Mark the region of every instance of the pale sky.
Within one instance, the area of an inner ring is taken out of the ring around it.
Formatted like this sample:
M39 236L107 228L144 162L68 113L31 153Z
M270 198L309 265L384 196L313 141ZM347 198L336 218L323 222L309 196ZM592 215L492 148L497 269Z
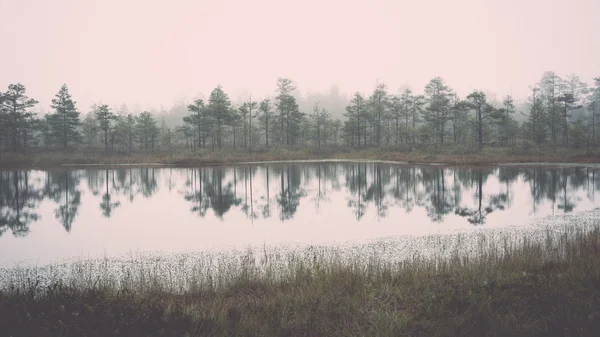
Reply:
M162 1L140 0L0 0L0 34L2 41L0 56L0 90L6 90L7 84L21 82L26 86L30 97L36 98L47 111L52 98L63 83L67 84L81 111L87 112L92 103L139 105L143 108L170 106L177 97L193 97L200 92L206 95L220 83L233 99L243 92L251 92L256 99L273 92L277 77L290 77L301 90L326 90L335 82L343 92L370 92L378 79L386 83L393 93L406 84L419 93L432 77L441 76L462 96L477 88L524 98L528 93L528 86L538 81L544 71L551 70L562 76L573 72L589 83L600 73L600 0L422 0L418 1L382 0L310 0L296 1L274 0L178 0Z

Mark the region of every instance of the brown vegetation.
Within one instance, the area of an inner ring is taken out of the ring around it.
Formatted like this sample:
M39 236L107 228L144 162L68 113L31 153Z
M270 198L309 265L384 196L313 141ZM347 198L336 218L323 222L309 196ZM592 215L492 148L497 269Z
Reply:
M227 286L214 285L212 280L182 292L174 292L151 279L109 285L102 282L64 283L58 282L42 288L29 278L0 292L0 323L3 335L12 336L379 336L596 336L600 326L600 232L597 228L589 231L573 230L564 232L558 239L547 236L546 242L533 242L525 239L521 245L508 247L485 246L477 257L453 256L440 259L410 259L397 264L373 260L364 264L319 256L315 260L299 255L294 265L280 271L281 277L252 274L253 265L247 263L224 269L231 278Z
M562 150L557 152L549 151L540 151L524 154L514 154L506 148L489 148L482 152L468 153L458 150L449 149L421 151L399 151L392 149L384 149L372 148L367 149L337 148L324 149L320 151L305 148L293 149L283 149L261 150L255 150L254 152L225 150L221 152L213 152L207 151L194 154L182 151L122 154L106 154L99 152L72 151L68 152L43 152L23 154L0 153L0 169L27 168L35 168L42 169L66 166L75 167L93 164L107 166L122 164L145 166L152 164L175 166L196 166L230 164L244 162L256 162L286 160L316 160L320 159L353 160L373 160L396 161L414 164L423 163L439 163L455 165L492 165L504 163L600 163L600 154L594 153L589 155L582 151Z

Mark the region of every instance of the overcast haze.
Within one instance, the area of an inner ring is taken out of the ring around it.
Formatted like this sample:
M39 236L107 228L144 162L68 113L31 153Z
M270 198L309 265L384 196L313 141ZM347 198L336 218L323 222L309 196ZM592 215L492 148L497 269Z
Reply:
M67 84L81 111L87 112L92 103L139 105L143 108L170 106L175 98L185 96L191 98L200 92L206 95L220 83L233 99L243 92L252 92L256 99L273 92L277 77L290 77L302 91L313 90L325 91L335 82L343 92L372 91L376 78L387 83L392 93L405 84L420 92L433 76L442 76L461 96L478 87L502 95L512 92L517 97L526 97L528 86L538 81L544 71L553 70L562 76L573 72L589 83L594 76L600 76L600 0L551 1L545 0L526 0L334 1L298 1L264 0L247 1L137 0L70 1L62 0L0 0L0 31L3 41L0 56L0 85L4 91L9 83L22 82L47 111L51 99L63 83Z

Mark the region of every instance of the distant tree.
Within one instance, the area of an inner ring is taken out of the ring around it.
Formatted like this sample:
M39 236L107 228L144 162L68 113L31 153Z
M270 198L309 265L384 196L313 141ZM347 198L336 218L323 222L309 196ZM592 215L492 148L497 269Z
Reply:
M324 109L319 109L319 103L315 102L312 115L311 116L311 121L313 132L312 138L317 146L317 148L320 152L321 147L321 143L324 134L323 130L325 126L330 118L329 113Z
M456 93L451 98L450 108L451 114L453 136L453 140L456 145L458 143L466 138L465 132L468 128L469 121L468 117L468 113L470 108L468 102L460 99Z
M159 134L159 130L156 124L157 124L156 120L150 112L144 111L137 117L136 122L136 126L140 149L148 151L153 150L155 146L155 141Z
M116 120L116 116L115 116L107 105L94 106L94 112L99 125L100 130L102 131L104 136L105 150L106 154L108 151L109 133L113 125L113 121Z
M165 121L164 116L161 120L160 134L161 140L161 147L165 150L172 151L173 131L167 125Z
M222 145L222 141L223 129L226 125L230 124L232 118L230 109L231 105L228 95L223 91L221 86L219 85L211 92L209 100L208 108L210 112L212 119L215 123L214 127L216 128L216 139L219 151L221 150Z
M591 132L592 142L593 144L597 144L598 138L597 140L596 129L600 119L600 77L596 77L598 78L594 78L594 87L590 91L589 102L587 105L587 109L589 113L589 123Z
M125 150L129 152L133 152L133 145L135 140L136 128L136 122L135 117L131 114L123 115L121 114L116 117L112 133L113 137L112 137L117 144L120 149Z
M202 126L209 126L209 119L207 115L207 110L203 100L198 98L194 103L187 106L188 111L192 112L192 115L184 117L184 122L188 123L194 127L196 131L195 132L198 138L197 143L198 147L202 147L203 131L207 130ZM195 149L195 146L192 148Z
M338 145L339 134L342 127L342 123L340 119L336 119L332 121L331 130L331 138L333 142L333 145L336 146Z
M233 147L235 151L236 146L237 132L239 125L245 121L245 117L243 117L242 113L241 108L236 109L232 107L230 108L229 119L229 123L232 127L233 131ZM245 135L246 129L244 132L244 139L246 139Z
M85 117L82 124L82 129L83 133L84 141L88 147L95 147L98 137L98 133L99 129L98 120L95 115L95 113L88 113ZM49 115L46 116L49 117Z
M361 132L364 137L364 146L366 146L367 137L366 132L366 104L365 100L362 95L356 91L350 105L346 107L346 113L343 115L347 118L346 127L351 135L353 145L356 140L356 146L360 148L361 138Z
M81 142L81 136L78 130L80 124L79 115L80 115L75 106L76 102L74 101L69 93L67 85L63 84L59 91L52 100L51 107L55 110L54 117L50 119L50 126L55 137L60 140L63 150L68 148L69 143L77 143Z
M27 147L27 139L24 135L30 134L34 126L34 113L30 110L39 102L26 96L26 89L24 85L18 83L8 85L8 91L2 95L0 110L3 117L4 132L6 132L5 141L7 146L11 146L14 153L21 149L25 150Z
M264 99L260 104L259 110L260 112L259 118L259 122L265 131L265 138L266 148L269 149L269 134L270 130L269 128L273 115L272 106L269 99Z
M573 145L576 148L580 148L584 147L587 143L588 139L587 133L588 133L584 124L582 120L577 120L574 124L572 131Z
M1 92L0 93L0 148L1 150L8 141L7 132L8 134L8 127L7 129L8 122L4 104L5 99L5 93Z
M409 120L411 116L411 107L413 103L414 97L410 88L406 88L402 93L399 99L400 112L401 116L405 118L404 125L405 141L407 144L410 143L412 128L410 124Z
M486 94L481 91L474 91L466 97L469 103L469 107L473 109L475 113L478 145L480 151L483 147L484 139L484 124L491 119L497 117L497 113L496 109L487 102Z
M423 108L425 104L425 96L421 95L415 95L412 100L411 115L412 129L411 127L412 141L414 145L416 142L417 128L419 122L420 124L421 117L423 113Z
M247 147L248 131L248 122L249 108L247 102L245 102L240 106L236 112L238 114L237 118L233 118L237 121L241 122L243 129L243 147L245 148Z
M245 103L248 110L249 130L249 142L248 140L250 151L251 151L253 144L252 119L254 118L253 111L258 109L258 102L254 101L252 101L252 97L251 94L249 97L249 101Z
M435 77L425 86L425 93L429 104L424 115L425 121L430 125L432 130L434 130L435 134L440 140L440 144L444 144L445 129L447 122L451 119L450 108L450 98L452 94L452 89L447 85L441 77Z
M373 124L374 129L375 137L374 141L377 146L381 145L382 132L382 128L386 115L388 103L388 99L387 86L382 83L378 83L373 93L369 99L370 104L372 111L372 115L374 119Z
M37 123L37 127L36 127L39 132L44 144L44 149L49 149L50 145L53 142L52 137L50 123L49 119L51 118L51 115L47 114L43 116L45 117L39 119Z
M395 126L394 129L394 139L395 137L394 144L398 146L401 140L400 133L400 126L401 128L400 121L403 116L403 105L401 99L398 95L392 95L390 99L390 103L391 111Z
M498 110L498 116L499 126L502 131L501 142L502 144L507 145L512 137L514 133L513 131L514 120L512 116L516 111L513 98L508 94L503 101L503 107Z
M539 147L547 140L546 121L546 115L544 111L543 103L543 99L539 93L540 87L536 86L532 88L532 94L529 98L530 108L530 112L528 118L526 126L528 133L534 143Z
M193 148L195 141L194 133L192 128L189 124L185 124L183 125L177 126L175 130L175 135L179 140L183 140L185 143L186 148L189 147L193 149Z
M135 139L135 133L136 121L135 117L131 114L128 114L124 119L123 121L124 125L124 129L127 139L128 148L129 152L132 152L133 148L133 144Z
M560 95L563 88L563 81L558 75L551 71L547 71L543 75L539 83L540 96L545 112L545 120L548 126L550 133L550 138L554 146L555 152L559 142L559 134L562 123L562 115L560 106L558 103L558 98Z
M562 138L564 146L568 146L568 138L569 120L571 116L570 111L578 107L575 106L575 100L573 95L569 92L564 92L557 98L557 102L564 104L561 108Z
M296 99L293 95L295 88L293 81L286 78L278 78L277 85L277 91L278 93L275 104L277 113L278 113L277 118L280 124L279 137L280 142L285 141L285 145L294 145L297 135L298 137L303 115L299 110Z
M583 101L589 90L587 84L581 81L579 77L574 74L566 76L566 79L562 80L559 87L561 92L556 98L556 102L563 105L560 107L555 107L561 111L557 114L560 115L560 124L562 128L562 141L564 146L568 146L568 133L571 115L571 111L582 108L584 103Z

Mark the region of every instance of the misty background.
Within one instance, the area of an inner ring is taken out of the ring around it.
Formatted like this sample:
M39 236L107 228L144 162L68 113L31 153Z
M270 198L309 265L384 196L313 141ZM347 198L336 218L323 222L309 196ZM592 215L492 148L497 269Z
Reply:
M562 75L574 73L587 83L600 74L600 46L598 42L600 2L592 0L554 1L429 0L423 1L293 1L271 0L241 1L200 1L184 0L162 1L125 0L84 1L0 0L0 31L4 39L0 57L0 87L19 82L27 86L28 95L41 102L35 109L42 113L51 111L50 102L62 84L66 82L82 114L89 113L93 104L108 104L116 111L137 113L146 110L162 115L170 125L181 123L181 117L188 114L187 105L195 98L205 98L220 83L236 105L251 94L254 101L273 96L278 76L290 78L297 84L299 109L308 113L316 100L334 116L340 119L353 92L370 93L378 81L387 84L391 94L408 87L419 94L432 77L441 76L462 98L475 89L484 90L492 102L501 100L504 95L512 94L519 106L530 93L529 86L537 82L546 70Z

